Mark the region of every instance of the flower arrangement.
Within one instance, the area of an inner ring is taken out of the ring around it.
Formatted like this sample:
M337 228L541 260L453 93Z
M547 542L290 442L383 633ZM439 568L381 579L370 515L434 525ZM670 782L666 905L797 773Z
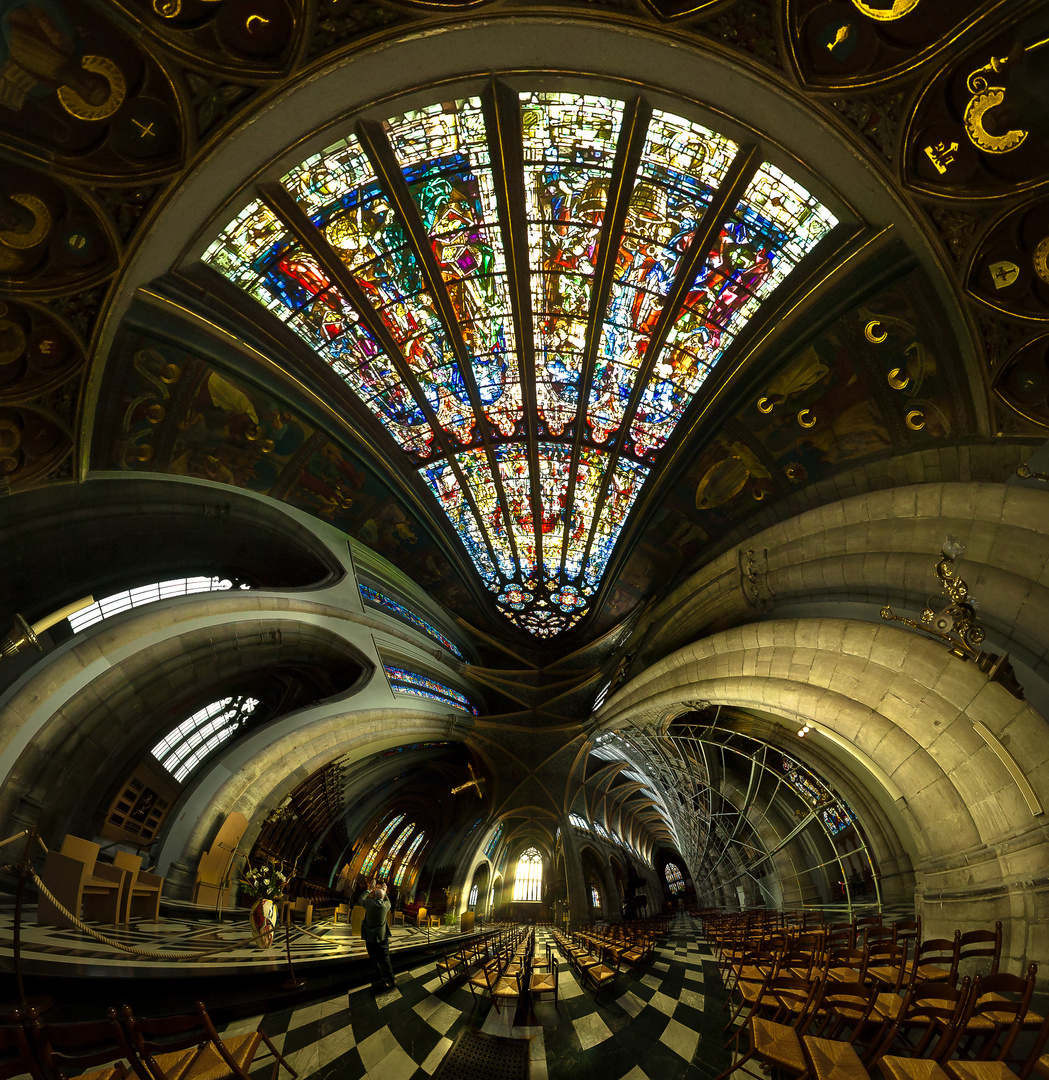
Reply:
M276 900L280 898L288 881L288 877L274 864L252 868L241 878L241 889L248 896L258 900Z

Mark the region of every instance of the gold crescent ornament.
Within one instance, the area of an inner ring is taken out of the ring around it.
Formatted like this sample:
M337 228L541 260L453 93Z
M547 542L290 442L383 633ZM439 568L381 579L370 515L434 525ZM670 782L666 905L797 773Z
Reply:
M885 341L888 336L887 331L884 331L879 335L875 333L875 328L882 326L880 320L871 320L866 325L864 331L866 339L873 343L880 343Z
M813 428L817 422L817 417L807 408L798 411L797 420L800 426L804 428Z
M1032 258L1033 268L1037 276L1044 282L1049 284L1049 236L1047 236L1040 241L1035 250Z
M887 379L889 386L897 390L903 390L910 384L910 376L900 378L901 370L898 366L888 373Z
M766 397L760 397L757 402L757 407L759 411L765 414L772 413L775 404Z
M890 9L876 8L861 0L852 0L853 4L861 13L874 20L882 22L895 21L907 15L918 6L920 0L894 0Z
M988 111L1002 104L1005 97L1005 88L990 85L986 77L988 73L999 74L1006 63L1005 58L992 57L989 63L971 73L966 84L973 95L964 111L963 122L966 133L972 143L985 152L998 154L1011 152L1019 147L1027 137L1028 131L1016 129L1008 131L1001 135L991 135L983 125L983 118Z
M174 18L180 14L182 7L181 0L153 0L153 8L156 14L164 18Z
M87 101L73 88L66 86L59 87L57 91L58 98L64 109L72 116L87 121L97 121L109 118L120 108L126 97L126 84L123 74L114 62L106 57L91 55L84 55L81 64L82 69L105 78L108 85L108 94L104 101L96 105Z
M918 431L925 427L925 421L924 414L919 410L910 410L905 417L905 423L911 430Z
M45 239L51 228L51 215L45 203L37 196L27 193L17 193L11 196L12 201L19 203L34 215L34 225L26 234L11 229L0 232L0 243L9 248L20 250L32 248Z

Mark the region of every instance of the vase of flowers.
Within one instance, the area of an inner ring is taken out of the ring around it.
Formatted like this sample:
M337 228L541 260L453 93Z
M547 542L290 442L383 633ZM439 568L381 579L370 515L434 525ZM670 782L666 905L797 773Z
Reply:
M241 888L244 893L255 900L249 914L252 936L257 947L264 949L272 947L278 915L276 903L281 897L288 880L287 876L272 862L268 865L249 869L241 880Z

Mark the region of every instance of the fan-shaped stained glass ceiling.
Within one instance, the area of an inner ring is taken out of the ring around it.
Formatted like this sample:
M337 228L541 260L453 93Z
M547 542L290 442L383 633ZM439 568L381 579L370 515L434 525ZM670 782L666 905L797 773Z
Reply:
M593 601L618 536L653 466L696 392L756 309L837 221L805 188L767 161L697 122L633 101L551 92L502 93L442 102L378 122L359 122L340 140L267 185L207 249L204 260L267 307L308 343L378 420L443 508L497 605L513 623L540 637L555 636L581 619Z

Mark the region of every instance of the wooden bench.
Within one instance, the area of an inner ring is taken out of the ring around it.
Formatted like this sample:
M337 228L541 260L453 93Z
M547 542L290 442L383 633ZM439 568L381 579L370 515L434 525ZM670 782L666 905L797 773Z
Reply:
M114 865L127 872L121 909L120 922L127 922L132 917L147 919L154 922L159 921L159 907L164 878L141 869L142 856L120 851L114 855Z
M78 837L66 835L59 851L51 850L47 854L41 880L62 907L83 920L115 924L122 921L122 904L127 871L99 861L100 845ZM38 908L37 924L75 929L75 924L41 892Z

